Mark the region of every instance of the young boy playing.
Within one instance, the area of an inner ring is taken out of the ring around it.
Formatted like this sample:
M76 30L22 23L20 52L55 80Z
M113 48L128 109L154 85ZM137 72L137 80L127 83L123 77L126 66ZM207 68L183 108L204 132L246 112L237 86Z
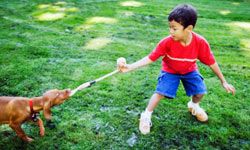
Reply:
M141 113L139 128L142 134L146 134L150 132L151 122L151 115L154 109L162 98L175 98L180 81L181 81L186 91L186 95L192 98L187 105L190 112L196 117L198 121L204 122L208 120L206 112L198 105L206 91L206 87L200 74L196 62L198 60L210 67L220 80L222 85L228 93L235 94L235 89L232 85L228 84L221 71L216 61L208 43L204 38L193 31L197 20L197 12L193 6L185 4L176 6L169 15L168 19L169 23L170 36L167 37L161 40L153 51L149 55L134 63L130 64L121 63L117 65L121 72L127 72L149 64L155 61L160 57L162 57L162 69L159 76L155 93L152 96L147 106L145 111Z

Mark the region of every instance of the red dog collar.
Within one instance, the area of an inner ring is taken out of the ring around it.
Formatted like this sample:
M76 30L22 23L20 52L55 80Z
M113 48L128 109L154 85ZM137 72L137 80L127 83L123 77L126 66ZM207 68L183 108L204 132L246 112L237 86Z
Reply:
M29 103L31 113L30 116L31 120L34 120L32 121L37 122L39 114L38 112L34 112L33 107L33 102L30 98Z
M29 101L29 103L31 114L31 116L34 112L33 107L33 102L31 98Z

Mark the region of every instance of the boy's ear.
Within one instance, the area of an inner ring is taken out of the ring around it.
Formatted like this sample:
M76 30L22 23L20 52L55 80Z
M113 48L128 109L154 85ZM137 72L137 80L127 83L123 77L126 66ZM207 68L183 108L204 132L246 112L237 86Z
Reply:
M186 27L187 30L192 31L193 29L193 25L190 25Z

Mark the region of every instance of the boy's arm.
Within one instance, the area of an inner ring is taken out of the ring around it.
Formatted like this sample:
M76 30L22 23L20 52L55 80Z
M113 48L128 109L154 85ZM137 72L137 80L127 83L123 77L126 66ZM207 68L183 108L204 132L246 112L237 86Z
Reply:
M212 70L217 76L220 80L222 85L229 94L231 91L234 96L235 92L235 88L230 84L228 84L221 71L217 63L213 63L215 64L209 66Z
M150 60L148 56L145 57L138 61L131 64L127 64L121 63L123 64L118 64L118 69L122 72L128 72L136 69L147 65L153 62L154 61Z

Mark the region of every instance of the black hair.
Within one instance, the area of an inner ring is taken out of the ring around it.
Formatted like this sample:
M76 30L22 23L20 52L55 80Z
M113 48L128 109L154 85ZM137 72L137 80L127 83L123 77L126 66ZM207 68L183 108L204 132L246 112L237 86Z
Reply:
M177 6L171 11L171 12L168 17L168 21L173 21L173 20L179 23L184 26L184 29L190 25L192 25L194 28L197 20L197 13L196 9L192 6L188 4L181 4Z

